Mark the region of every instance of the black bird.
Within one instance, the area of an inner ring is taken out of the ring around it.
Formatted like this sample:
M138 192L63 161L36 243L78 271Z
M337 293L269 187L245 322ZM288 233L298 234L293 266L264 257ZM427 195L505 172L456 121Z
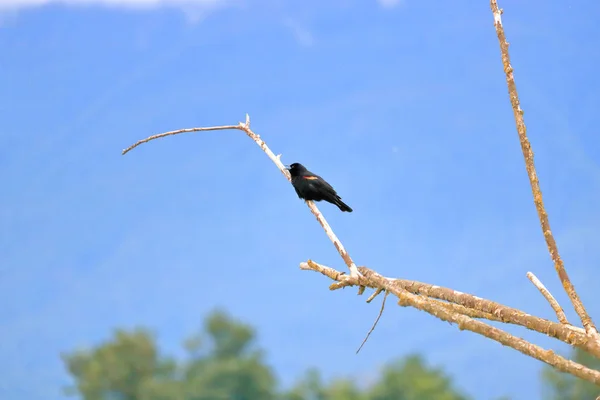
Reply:
M348 205L343 202L332 186L319 176L309 171L301 164L297 163L292 163L287 169L289 170L292 180L292 184L299 198L306 200L319 201L324 200L335 205L343 212L352 212L353 210Z

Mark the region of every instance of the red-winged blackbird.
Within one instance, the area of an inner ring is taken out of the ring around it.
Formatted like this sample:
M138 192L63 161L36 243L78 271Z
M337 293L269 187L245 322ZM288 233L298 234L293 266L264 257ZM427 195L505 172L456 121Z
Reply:
M292 184L299 198L306 200L319 201L324 200L337 206L343 212L352 212L353 210L341 200L340 196L336 192L331 185L326 182L323 178L309 171L302 165L298 163L294 163L287 167L292 178Z

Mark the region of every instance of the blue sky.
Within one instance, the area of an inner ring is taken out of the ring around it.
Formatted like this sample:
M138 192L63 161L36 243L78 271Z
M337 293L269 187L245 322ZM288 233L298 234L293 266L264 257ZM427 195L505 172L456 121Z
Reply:
M327 377L352 375L362 382L371 382L380 364L411 352L422 352L432 364L446 366L461 389L481 400L509 394L514 400L540 398L540 362L415 310L388 306L374 334L358 356L354 353L379 311L379 302L369 305L352 290L329 293L327 278L297 269L308 258L343 270L343 263L313 216L264 153L239 131L187 134L146 144L123 157L121 150L140 138L164 131L188 127L238 123L249 112L253 128L286 163L301 162L330 181L355 212L343 214L327 203L319 206L355 260L388 275L438 284L486 297L552 319L549 307L524 275L532 270L560 300L572 322L578 322L555 274L539 228L510 107L489 2L460 1L443 7L433 1L240 1L224 2L66 1L0 1L0 169L4 189L0 198L0 392L5 400L61 399L60 386L70 382L57 354L107 339L115 327L147 326L155 331L165 351L180 353L180 342L198 329L204 316L217 306L254 325L283 386L288 385L309 366L319 366ZM600 221L599 74L597 2L519 1L501 1L518 86L552 227L572 280L592 315L599 323L597 227ZM558 342L516 329L509 330L542 345L565 349Z

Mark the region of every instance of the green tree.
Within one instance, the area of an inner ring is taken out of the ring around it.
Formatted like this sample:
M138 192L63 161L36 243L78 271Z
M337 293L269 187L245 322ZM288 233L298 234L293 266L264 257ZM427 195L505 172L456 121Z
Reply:
M177 364L167 359L159 357L154 339L147 331L139 330L131 332L117 331L111 340L90 351L78 351L63 356L64 363L76 384L69 388L70 394L78 394L83 400L269 400L275 398L275 380L270 368L263 363L261 350L254 348L255 333L251 327L236 321L223 312L215 311L205 321L203 331L186 342L190 360Z
M174 365L167 360L160 360L153 336L147 331L139 329L131 332L120 330L116 331L111 341L107 342L90 352L78 351L62 356L67 369L77 384L67 388L67 394L79 394L84 400L107 400L111 399L128 400L136 400L142 398L146 385L164 380L170 380L174 370Z
M600 388L592 383L573 376L569 374L562 373L549 366L545 366L542 372L542 377L544 384L543 390L544 392L544 399L553 400L593 400L600 395ZM580 349L576 348L572 352L571 358L576 362L596 370L600 370L600 360Z
M264 363L261 349L253 349L255 335L254 330L249 326L235 321L223 312L215 312L206 319L204 333L189 340L187 346L188 350L193 357L191 361L186 365L184 383L186 399L193 400L269 400L275 398L275 380L270 368Z
M77 351L63 356L64 363L74 382L69 391L84 400L320 400L465 400L466 398L452 388L451 381L440 368L429 368L419 356L411 356L389 364L383 368L380 379L372 387L361 388L351 379L335 379L326 383L317 369L310 369L290 391L277 393L275 379L271 370L264 362L262 351L255 344L255 333L252 327L235 320L224 312L215 311L205 319L202 331L185 342L187 353L186 360L176 362L160 354L153 337L148 331L139 329L128 332L118 329L110 340L89 351Z
M317 369L313 368L307 371L304 376L288 393L283 396L283 400L368 400L363 391L359 388L351 381L347 379L336 379L328 384L324 383L320 373Z
M383 368L380 380L373 386L369 392L368 400L466 400L467 398L452 387L451 379L439 368L432 368L428 367L420 356L416 355L411 355L403 359L389 364Z
M308 371L305 377L289 392L284 396L284 400L466 400L467 398L459 393L456 389L452 388L451 379L445 375L441 369L427 367L421 357L412 355L400 360L389 364L384 367L379 381L369 388L359 388L352 380L344 379L337 379L328 384L324 383L318 371L314 369Z
M283 396L284 400L326 400L326 396L324 384L322 380L320 372L316 368L311 368L306 372L304 377L286 394Z
M328 386L326 390L328 400L368 400L367 394L358 387L352 380L346 379L334 379Z

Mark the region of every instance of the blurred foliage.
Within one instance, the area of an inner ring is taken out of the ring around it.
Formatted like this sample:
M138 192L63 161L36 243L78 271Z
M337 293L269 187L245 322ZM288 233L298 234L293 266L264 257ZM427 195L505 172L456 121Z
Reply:
M442 369L428 366L420 355L412 355L386 364L370 384L359 384L356 379L338 378L327 381L323 379L318 369L310 369L287 391L279 391L273 370L265 363L262 351L255 343L256 335L253 328L232 318L223 311L215 311L207 317L200 332L185 341L184 345L187 355L184 360L176 360L161 354L152 333L143 329L117 330L109 340L88 351L74 351L62 356L66 368L75 383L65 391L84 400L468 400L453 385L452 380ZM593 400L600 395L600 387L547 366L543 368L544 400ZM600 371L600 360L576 348L572 354L572 360ZM508 396L497 400L509 400Z
M544 382L544 399L553 400L593 400L600 396L600 387L589 382L565 373L560 372L549 366L545 366L542 372L542 378ZM569 358L576 362L586 366L591 369L600 370L600 360L578 348L574 348Z
M421 356L411 355L403 359L389 363L382 368L379 378L374 384L363 389L359 388L351 379L336 379L325 385L317 370L309 370L304 378L286 395L285 400L426 400L467 400L467 397L459 393L452 386L451 379L445 375L441 369L427 367Z
M117 330L110 340L89 351L76 351L62 356L66 367L74 382L66 391L84 400L431 400L468 400L453 387L451 379L439 368L428 367L420 356L412 355L384 366L377 378L371 385L360 385L353 379L336 379L326 382L317 369L311 369L288 391L279 390L272 370L265 362L261 349L256 347L254 328L233 319L222 311L214 311L204 322L202 331L184 342L187 355L186 360L175 360L160 354L153 336L150 332L140 329L129 331Z
M401 361L389 364L383 369L380 380L372 389L369 400L416 400L424 399L437 400L466 400L467 398L457 393L452 387L451 379L445 375L441 369L437 368L430 368L426 366L423 359L420 356L412 355Z

